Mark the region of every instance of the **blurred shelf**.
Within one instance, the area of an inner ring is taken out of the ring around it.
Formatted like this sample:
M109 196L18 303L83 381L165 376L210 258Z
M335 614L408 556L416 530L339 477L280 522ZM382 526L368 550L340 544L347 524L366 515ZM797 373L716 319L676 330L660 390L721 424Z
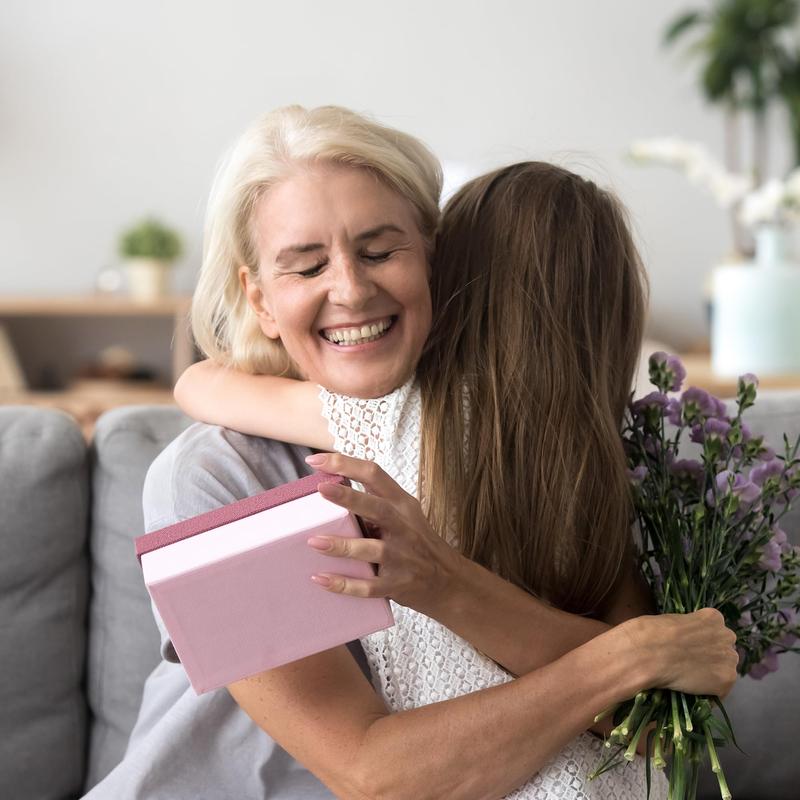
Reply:
M49 296L0 296L0 316L164 316L183 315L188 313L191 301L191 296L169 296L147 301L140 301L124 296L95 294L97 295Z
M735 397L737 390L737 383L738 377L724 377L716 375L711 368L710 353L687 353L678 355L687 370L687 378L684 384L685 388L692 385L703 389L718 397L725 398ZM800 374L793 375L769 376L758 375L759 383L759 392L774 390L800 389Z
M158 318L166 319L172 326L172 335L169 342L171 349L171 378L173 382L195 359L196 354L191 339L188 316L191 303L191 295L170 295L152 300L142 301L123 295L88 294L82 295L49 296L45 295L0 296L0 326L6 319L10 325L18 320L56 318L63 320L110 319L130 319L132 324L149 325L149 321Z

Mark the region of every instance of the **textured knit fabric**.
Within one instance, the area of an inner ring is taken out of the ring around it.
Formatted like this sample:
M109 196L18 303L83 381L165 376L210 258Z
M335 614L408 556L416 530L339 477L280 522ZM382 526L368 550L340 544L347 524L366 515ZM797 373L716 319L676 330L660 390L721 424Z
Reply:
M435 620L414 610L390 601L396 623L393 627L360 639L370 667L374 687L393 711L406 710L449 699L513 680L512 676L466 641ZM411 380L385 397L374 399L354 398L320 390L323 412L335 441L334 448L344 454L375 461L409 493L416 495L419 470L421 399L417 385ZM607 751L598 737L585 732L571 742L530 780L506 797L536 800L559 798L566 800L642 800L646 795L645 760L638 756L631 763L588 782L587 776ZM666 779L657 769L653 775L650 797L655 800L666 796Z

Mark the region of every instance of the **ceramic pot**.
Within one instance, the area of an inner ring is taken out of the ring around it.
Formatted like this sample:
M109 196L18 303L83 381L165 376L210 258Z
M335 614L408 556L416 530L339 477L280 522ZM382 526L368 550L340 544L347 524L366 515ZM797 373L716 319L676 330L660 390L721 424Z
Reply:
M128 290L131 297L136 300L143 301L150 301L168 296L170 292L170 286L171 266L170 262L156 259L142 258L133 258L126 261L125 265L128 281Z

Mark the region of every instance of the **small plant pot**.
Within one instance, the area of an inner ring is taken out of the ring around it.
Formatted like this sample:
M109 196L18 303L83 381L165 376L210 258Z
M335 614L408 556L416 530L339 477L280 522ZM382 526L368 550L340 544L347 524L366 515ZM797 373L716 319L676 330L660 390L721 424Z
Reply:
M170 262L156 259L138 258L126 260L125 265L127 274L129 295L135 300L148 301L165 297L170 294L170 283L171 267Z

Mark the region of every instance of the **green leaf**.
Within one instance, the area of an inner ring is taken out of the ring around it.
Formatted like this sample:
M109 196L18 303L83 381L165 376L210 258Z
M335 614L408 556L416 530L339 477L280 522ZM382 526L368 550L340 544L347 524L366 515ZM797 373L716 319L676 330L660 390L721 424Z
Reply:
M711 700L720 710L728 727L728 731L731 740L734 745L743 755L747 756L748 754L740 748L735 738L732 725L730 719L724 706L717 696L711 696Z
M700 22L703 18L702 12L696 11L690 11L680 15L671 22L663 34L663 44L670 45L687 31Z

